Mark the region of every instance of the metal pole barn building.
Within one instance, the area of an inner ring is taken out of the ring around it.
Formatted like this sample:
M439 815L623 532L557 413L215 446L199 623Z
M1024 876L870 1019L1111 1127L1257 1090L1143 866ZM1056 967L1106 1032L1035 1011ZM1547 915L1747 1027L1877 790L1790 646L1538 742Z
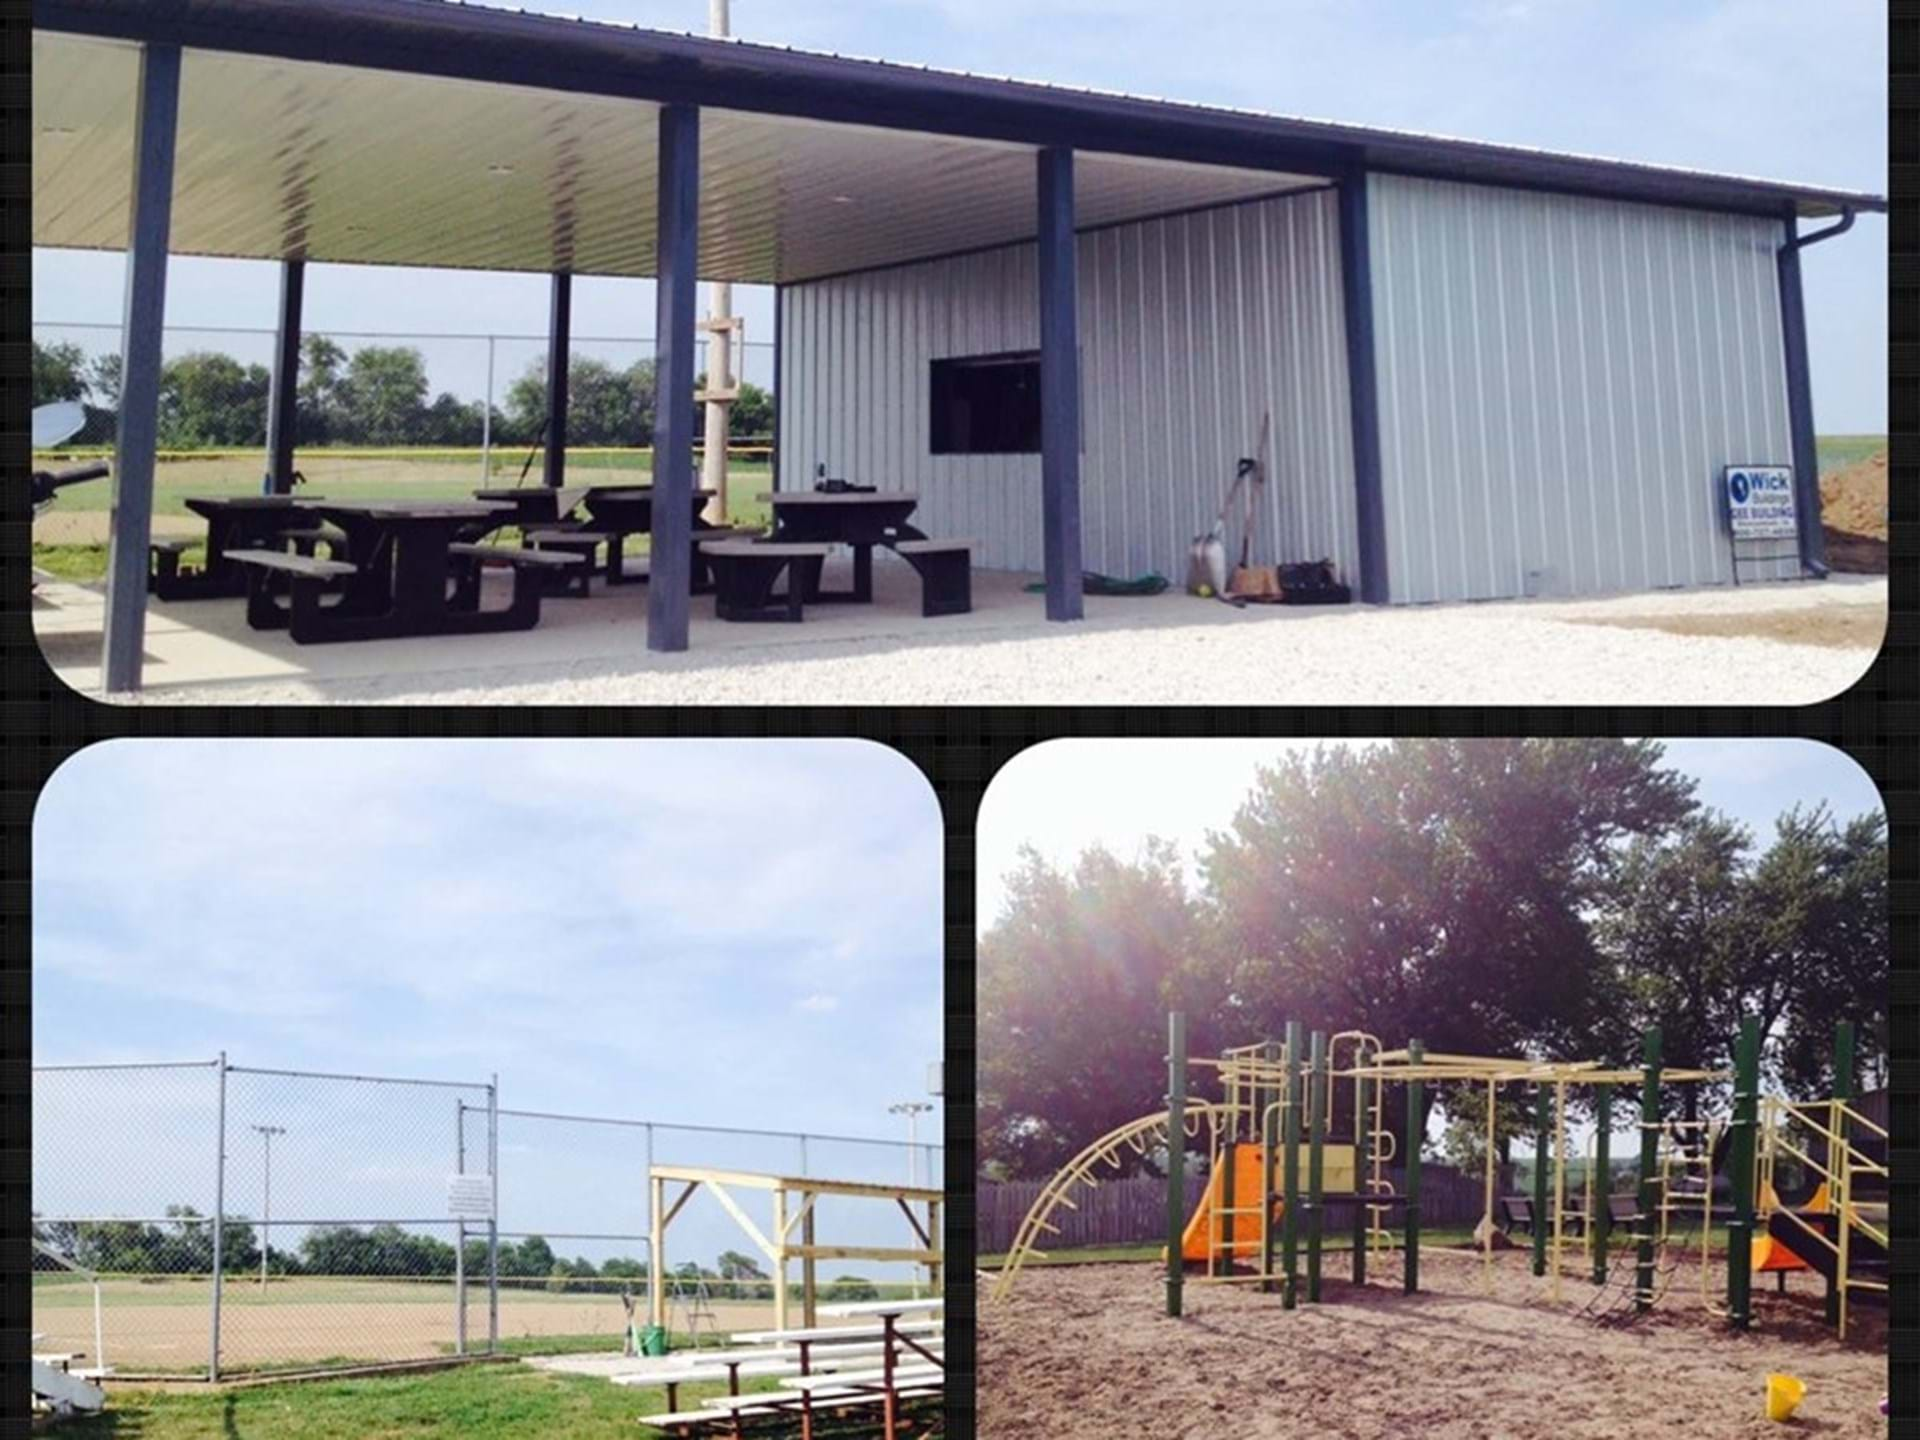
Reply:
M658 276L657 367L663 397L692 393L699 279L777 286L777 486L803 488L825 474L919 493L925 529L976 538L979 564L1043 572L1050 618L1078 618L1081 571L1177 573L1269 414L1273 439L1260 560L1330 559L1363 599L1383 604L1582 593L1823 574L1799 249L1886 205L1875 195L1094 92L425 0L35 0L33 242L128 252L125 358L105 644L108 690L138 686L166 253L272 259L285 264L276 354L292 364L306 261L529 271L553 276L552 353L566 352L572 274ZM1723 470L1791 466L1798 533L1770 544L1732 539ZM692 411L679 399L657 405L655 514L679 517L692 502ZM651 646L687 645L684 558L662 563L648 597ZM286 486L297 389L276 377L269 484ZM553 385L548 484L565 474L565 385Z

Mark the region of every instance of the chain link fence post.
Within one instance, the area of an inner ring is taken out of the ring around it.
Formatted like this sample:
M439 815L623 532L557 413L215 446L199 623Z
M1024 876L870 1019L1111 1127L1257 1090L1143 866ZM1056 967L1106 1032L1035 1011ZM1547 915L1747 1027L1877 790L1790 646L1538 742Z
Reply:
M499 1230L498 1199L499 1179L498 1156L498 1072L491 1077L488 1089L488 1159L491 1193L489 1228L489 1301L488 1354L497 1353L498 1344L499 1292Z
M466 1229L463 1217L456 1221L455 1273L456 1287L456 1354L463 1356L467 1353L467 1331L465 1253ZM456 1175L465 1175L464 1117L467 1107L464 1097L456 1097Z
M216 1382L220 1378L221 1312L223 1285L223 1242L225 1201L227 1066L226 1051L219 1054L217 1065L218 1096L216 1110L217 1147L216 1156L214 1209L211 1238L212 1271L210 1333L209 1379Z
M495 380L496 336L488 335L486 339L487 347L486 387L483 399L482 424L482 468L481 483L484 487L492 485L491 458L491 425Z

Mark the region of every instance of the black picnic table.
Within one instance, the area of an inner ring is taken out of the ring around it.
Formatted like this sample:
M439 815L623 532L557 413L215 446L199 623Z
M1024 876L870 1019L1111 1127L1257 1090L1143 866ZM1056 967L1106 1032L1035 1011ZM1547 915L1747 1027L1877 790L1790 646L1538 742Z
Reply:
M285 532L312 528L315 516L305 508L319 497L277 494L184 498L184 506L207 521L206 558L200 570L183 572L166 567L149 576L149 588L158 599L169 601L239 597L247 592L245 569L226 561L226 551L253 548L283 548Z
M648 577L644 575L628 576L624 568L624 541L630 535L651 534L654 491L652 486L600 486L588 488L581 503L589 516L591 528L607 534L608 554L606 578L608 584L644 583ZM702 523L701 514L714 491L696 488L692 492L693 525L696 532L708 528Z
M476 501L491 504L504 504L512 507L514 513L510 522L524 529L535 526L549 526L567 520L586 492L580 487L551 487L539 485L476 489L473 493Z
M511 505L480 502L409 501L396 499L346 502L302 502L302 509L337 526L346 535L347 559L357 571L343 582L337 619L356 638L476 632L505 628L500 613L453 605L448 585L454 569L451 546L513 522L514 512Z
M818 590L806 598L810 601L858 603L872 603L872 550L876 546L928 538L906 521L918 506L919 495L910 492L875 490L773 492L759 497L771 504L775 522L771 539L777 542L844 544L853 550L853 579L851 588L844 591Z

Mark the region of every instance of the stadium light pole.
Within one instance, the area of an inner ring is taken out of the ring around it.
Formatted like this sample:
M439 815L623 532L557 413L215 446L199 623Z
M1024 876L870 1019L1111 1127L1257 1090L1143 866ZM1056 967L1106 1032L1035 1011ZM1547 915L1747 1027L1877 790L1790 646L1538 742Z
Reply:
M268 1265L270 1249L271 1144L273 1136L287 1134L284 1127L260 1124L254 1124L252 1128L262 1136L264 1155L263 1188L263 1206L260 1283L264 1290L268 1282Z
M909 1153L909 1187L918 1185L917 1162L917 1115L931 1111L935 1107L928 1101L904 1101L889 1105L889 1114L904 1115L907 1121Z

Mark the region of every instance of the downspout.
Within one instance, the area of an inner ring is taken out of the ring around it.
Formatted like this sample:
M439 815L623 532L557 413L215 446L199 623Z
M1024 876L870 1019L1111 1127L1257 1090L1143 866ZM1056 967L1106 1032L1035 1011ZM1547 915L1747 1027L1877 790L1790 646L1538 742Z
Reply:
M1796 217L1788 215L1789 236L1777 253L1791 436L1796 483L1800 557L1803 568L1821 580L1831 574L1825 562L1816 438L1813 419L1803 285L1799 257L1803 249L1845 233L1854 227L1856 212L1847 205L1835 225L1806 235L1791 234Z

